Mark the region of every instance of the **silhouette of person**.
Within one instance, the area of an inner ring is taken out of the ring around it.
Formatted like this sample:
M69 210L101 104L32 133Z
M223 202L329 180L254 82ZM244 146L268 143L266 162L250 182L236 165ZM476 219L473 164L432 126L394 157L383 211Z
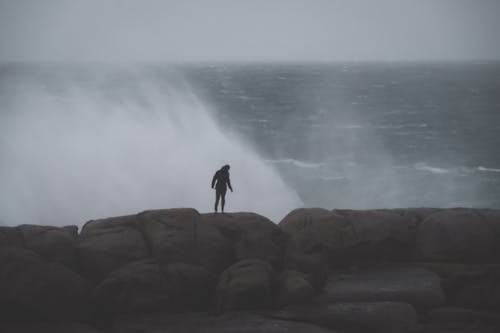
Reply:
M213 189L215 184L216 196L214 211L217 212L219 200L221 201L221 211L224 212L225 200L225 196L228 186L232 193L233 191L230 181L229 174L230 165L225 165L215 173L212 180L211 186Z

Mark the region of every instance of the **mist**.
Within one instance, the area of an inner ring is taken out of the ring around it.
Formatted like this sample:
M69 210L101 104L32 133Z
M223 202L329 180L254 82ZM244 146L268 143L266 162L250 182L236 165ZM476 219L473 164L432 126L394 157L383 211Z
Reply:
M2 112L0 116L0 154L2 161L0 172L0 222L11 225L29 223L57 225L80 224L90 219L134 213L148 209L178 207L193 207L202 212L212 211L215 193L209 186L213 175L225 163L232 165L231 178L235 192L227 195L227 209L231 211L254 211L277 221L292 209L301 205L299 198L281 179L277 172L236 136L223 133L211 115L210 106L198 98L196 94L175 70L164 70L160 73L125 67L113 70L101 68L58 71L50 67L32 69L21 75L17 70L10 77L4 74L2 83L9 82L2 90Z

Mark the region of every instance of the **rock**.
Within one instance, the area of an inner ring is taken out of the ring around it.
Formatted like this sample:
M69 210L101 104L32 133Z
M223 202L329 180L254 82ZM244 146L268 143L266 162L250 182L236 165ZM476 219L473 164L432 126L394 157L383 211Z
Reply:
M459 325L465 325L475 323L489 323L500 327L500 313L488 311L483 311L475 309L469 309L457 307L445 307L432 309L427 313L424 319L425 322L440 323L449 323Z
M441 280L436 274L422 268L402 265L390 265L386 266L380 266L356 268L332 275L325 289L324 302L368 302L389 301L409 303L417 307L435 307L445 304L445 297L440 285Z
M364 211L342 210L335 210L331 212L320 208L304 208L291 211L280 223L280 227L289 237L290 241L296 244L304 244L316 242L321 242L327 249L331 266L339 266L358 262L371 261L375 260L380 261L412 259L414 251L416 222L414 218L404 216L396 211L388 210L372 210Z
M172 264L161 267L158 263L150 260L130 263L113 272L96 287L93 293L95 304L103 311L114 313L139 313L158 310L199 310L207 307L211 300L216 278L203 268L187 264Z
M344 261L347 259L349 263L363 261L391 261L412 260L414 256L417 220L408 214L404 215L399 214L396 210L334 210L334 212L343 216L348 223L348 227L345 227L342 234L342 243L341 250L336 252L332 259L339 261Z
M419 225L417 235L417 247L422 257L426 260L460 262L470 262L474 263L495 261L496 263L500 259L498 253L498 247L497 243L499 239L498 231L495 226L500 226L493 213L488 213L489 219L488 221L480 210L464 209L451 209L440 211L430 215Z
M25 246L23 237L21 233L17 228L0 226L0 249L7 248L15 247L20 248L24 248Z
M311 300L315 293L314 289L308 281L307 276L303 273L291 270L287 270L282 273L279 279L279 303L283 305L299 304L307 302Z
M74 229L78 230L76 226L72 226L61 228L48 226L30 225L21 225L18 228L22 234L26 248L39 254L48 260L51 261L59 262L76 271L77 266L77 260L75 244Z
M275 291L276 279L274 271L269 263L261 260L253 259L247 259L238 262L225 270L219 278L215 293L217 309L221 310L246 309L264 307L271 305Z
M200 265L217 274L230 265L233 260L230 245L217 229L201 220L200 214L195 209L167 209L163 210L146 211L138 215L141 220L142 227L148 243L151 248L153 256L158 262L163 264L180 263L187 263L196 265Z
M493 265L491 266L479 266L469 270L455 273L443 281L443 286L448 295L451 303L462 307L473 308L496 308L500 307L500 265Z
M216 282L216 276L201 266L197 266L189 264L177 263L162 266L163 278L169 289L170 296L173 301L171 308L175 310L206 310L211 304Z
M100 281L113 271L128 263L148 258L149 256L149 250L138 226L136 216L131 215L90 221L83 228L78 240L77 247L82 271L85 276L96 283Z
M1 312L8 318L20 318L24 320L34 317L44 318L48 317L81 318L87 315L88 304L89 286L85 280L65 266L59 263L47 263L40 256L29 250L13 248L4 250L0 253L0 293L2 297L0 301Z
M288 307L282 310L266 312L266 316L277 319L298 321L311 323L320 326L332 329L346 330L350 332L408 332L416 327L417 319L415 310L410 304L395 302L377 302L371 303L357 302L355 303L335 303L319 305L301 306Z
M282 266L284 247L284 236L278 226L268 219L260 215L253 213L232 213L214 214L202 214L204 222L217 228L226 238L232 245L234 253L234 261L249 259L258 259L266 261L272 264L275 268L280 269Z
M134 333L138 332L149 333L161 333L165 332L186 333L287 333L335 333L336 331L326 329L311 324L268 318L255 314L240 312L234 312L218 315L212 315L201 313L173 314L152 314L132 317L122 318L114 323L112 328L111 333Z
M99 331L91 326L85 324L77 323L56 322L52 323L40 322L42 323L20 323L0 324L0 331L7 333L99 333Z
M168 286L164 283L160 269L159 264L149 261L130 262L108 275L93 291L94 304L99 307L99 312L118 313L132 313L156 310L169 306L173 302L170 298Z
M320 242L307 239L299 239L295 241L288 240L287 243L285 253L285 268L305 273L307 280L316 291L321 291L326 284L328 273L328 253L326 247Z

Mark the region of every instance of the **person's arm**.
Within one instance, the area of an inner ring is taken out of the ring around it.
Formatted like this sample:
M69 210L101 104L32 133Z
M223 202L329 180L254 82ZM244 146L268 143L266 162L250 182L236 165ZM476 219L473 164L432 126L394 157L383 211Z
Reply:
M215 188L214 187L217 177L218 172L216 172L213 177L211 185L211 188Z
M229 175L227 179L227 184L229 188L231 191L232 193L233 191L229 177Z

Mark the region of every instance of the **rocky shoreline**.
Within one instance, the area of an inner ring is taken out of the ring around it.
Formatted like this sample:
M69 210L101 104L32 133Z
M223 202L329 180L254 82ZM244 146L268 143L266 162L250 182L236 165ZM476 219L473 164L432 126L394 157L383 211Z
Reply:
M329 210L318 208L305 208L292 211L278 225L255 213L201 214L192 208L145 211L139 214L88 221L80 230L75 226L59 227L28 225L0 228L0 332L150 333L175 332L500 332L500 210L459 208L451 209L423 208L365 210Z

